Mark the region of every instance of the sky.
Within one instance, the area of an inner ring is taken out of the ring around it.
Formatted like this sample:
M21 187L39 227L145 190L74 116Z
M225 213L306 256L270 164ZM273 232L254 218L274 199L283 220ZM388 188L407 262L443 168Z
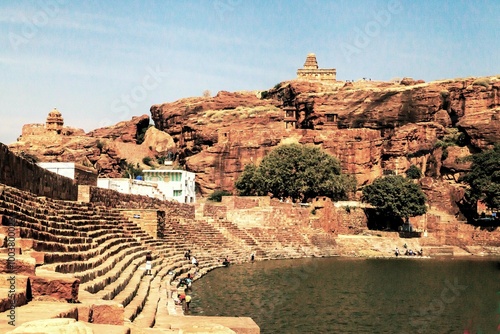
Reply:
M218 91L266 90L281 82L295 78L297 69L302 67L308 53L315 53L320 68L337 68L337 80L357 80L363 78L385 80L406 77L428 81L465 77L499 75L500 36L498 24L500 15L500 1L438 1L374 0L288 0L125 1L74 1L70 0L20 1L0 0L0 143L9 144L16 141L24 124L45 122L48 113L55 107L63 114L64 125L89 131L149 113L150 106L187 97L200 96L207 90L214 96Z

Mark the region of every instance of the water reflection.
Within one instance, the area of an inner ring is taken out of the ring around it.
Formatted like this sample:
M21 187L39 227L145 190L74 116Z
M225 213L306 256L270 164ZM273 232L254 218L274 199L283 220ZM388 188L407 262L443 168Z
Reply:
M251 316L261 328L261 333L463 333L467 328L472 333L496 333L499 322L500 274L495 260L435 259L361 259L341 258L266 261L232 266L215 270L194 284L191 314L226 316Z

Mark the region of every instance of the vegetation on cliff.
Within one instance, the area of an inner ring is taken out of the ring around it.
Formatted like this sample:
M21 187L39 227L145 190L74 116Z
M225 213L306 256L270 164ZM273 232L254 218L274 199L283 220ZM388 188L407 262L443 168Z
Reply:
M472 155L472 163L470 172L464 174L460 180L466 183L470 186L467 193L469 200L473 202L480 200L484 201L487 207L493 210L500 210L500 144L496 144L493 149L483 151L479 153Z
M348 199L350 193L354 192L356 188L356 181L354 177L342 174L339 160L323 151L318 147L293 144L279 146L264 157L259 166L247 165L235 184L236 188L241 196L266 195L270 194L274 197L281 198L289 198L295 201L305 202L318 196L326 196L336 200Z
M372 184L365 186L362 190L362 200L374 206L378 215L386 221L398 223L398 220L420 215L425 214L427 210L426 205L426 197L419 185L410 180L399 175L389 175L391 176L380 177L374 180Z
M405 171L407 177L411 179L419 179L422 177L422 173L420 169L415 165L411 165L406 172Z

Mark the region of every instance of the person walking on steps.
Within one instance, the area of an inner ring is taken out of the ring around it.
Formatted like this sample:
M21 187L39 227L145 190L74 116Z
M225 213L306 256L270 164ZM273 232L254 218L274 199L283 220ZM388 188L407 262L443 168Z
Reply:
M146 256L146 275L153 275L151 274L152 262L152 257L151 252L148 252Z

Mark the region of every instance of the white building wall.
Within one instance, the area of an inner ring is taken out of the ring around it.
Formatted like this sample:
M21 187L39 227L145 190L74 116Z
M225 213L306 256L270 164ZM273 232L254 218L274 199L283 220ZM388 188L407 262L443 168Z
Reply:
M115 191L126 194L130 194L146 196L163 200L168 199L166 195L162 192L157 183L140 180L134 180L126 178L98 178L97 182L97 186L101 188L114 190Z
M123 178L120 179L116 178L111 179L107 178L99 178L96 185L101 188L111 189L126 194L134 194L152 197L164 200L174 200L183 203L195 203L196 199L195 194L195 173L179 170L144 170L144 180L135 180Z
M151 182L155 182L158 184L158 188L164 193L167 199L175 200L181 203L195 203L196 199L195 194L195 173L189 172L182 170L143 170L145 180Z
M45 169L60 175L70 178L74 180L75 178L75 163L67 162L40 162L42 163L37 163L37 165Z

